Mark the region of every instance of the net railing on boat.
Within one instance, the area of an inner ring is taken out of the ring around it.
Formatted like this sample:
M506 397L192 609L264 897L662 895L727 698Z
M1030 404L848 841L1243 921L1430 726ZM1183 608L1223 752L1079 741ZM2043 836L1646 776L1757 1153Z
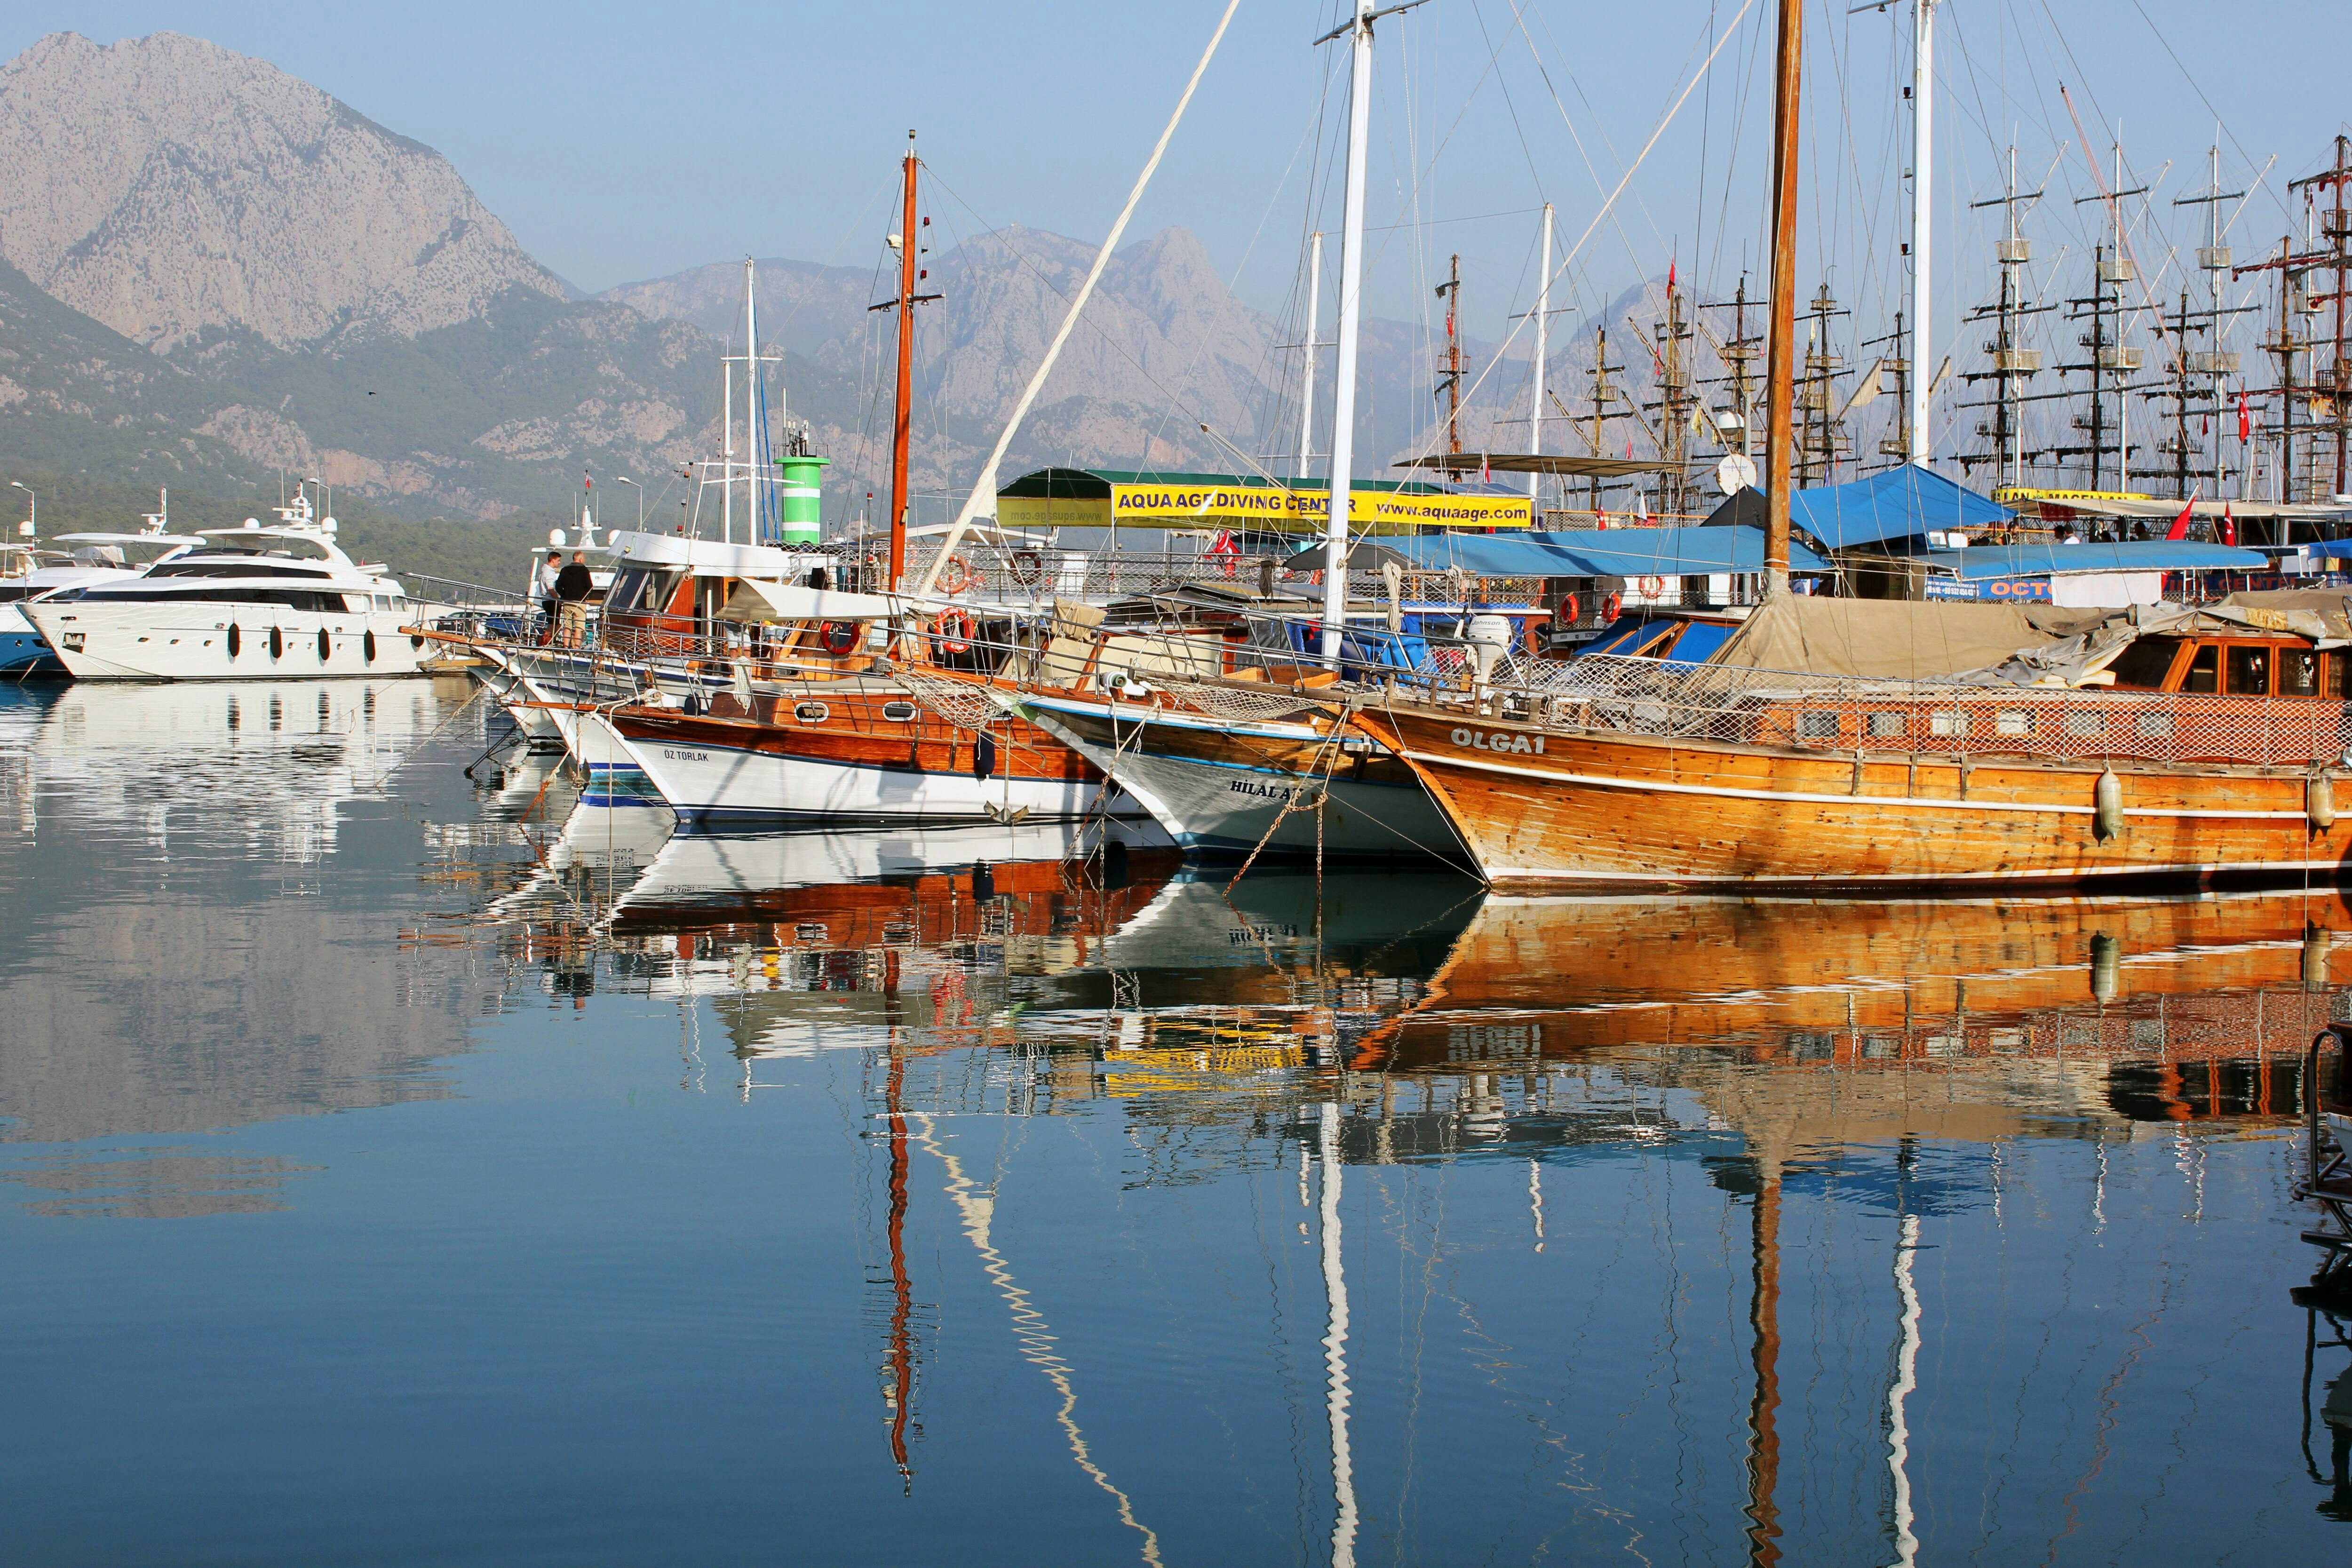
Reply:
M1465 650L1457 668L1407 675L1386 687L1390 698L1514 720L1564 732L1633 735L1842 754L2012 756L2063 761L2113 759L2302 767L2344 762L2352 733L2345 703L2316 699L1979 685L1837 677L1593 655L1565 661L1505 657L1479 682L1470 674L1475 650Z
M948 642L928 625L887 650L877 641L869 674L917 684L917 700L955 723L985 722L988 699L956 677L985 674L1015 688L1074 689L1177 704L1238 722L1285 721L1318 706L1412 706L1473 718L1491 717L1562 733L1638 736L1856 757L2017 757L2065 763L2106 759L2305 768L2350 762L2352 708L2334 700L1860 679L1596 655L1560 660L1437 637L1412 639L1412 667L1375 664L1355 631L1337 679L1270 630L1248 638L1161 626L1104 626L1102 643L1061 644L1044 627L992 643L971 626ZM628 689L657 683L665 671L702 685L734 679L737 664L760 683L796 687L805 677L759 628L731 627L704 637L612 636L586 653Z

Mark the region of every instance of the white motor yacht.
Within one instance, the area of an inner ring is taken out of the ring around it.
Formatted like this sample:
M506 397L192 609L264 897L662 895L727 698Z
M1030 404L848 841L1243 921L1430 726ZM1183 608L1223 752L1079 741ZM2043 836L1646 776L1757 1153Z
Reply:
M200 545L176 552L133 577L62 590L24 605L25 614L77 679L186 680L316 679L324 676L397 676L419 673L428 644L403 630L415 616L401 584L376 566L358 564L336 544L334 519L317 517L305 492L267 526L249 517L241 528L199 531Z
M64 668L22 608L24 604L64 590L134 577L153 563L201 542L192 537L172 535L168 531L168 491L159 512L144 515L145 527L137 532L75 532L58 536L51 543L71 547L70 551L40 548L37 542L0 543L0 678L64 673Z

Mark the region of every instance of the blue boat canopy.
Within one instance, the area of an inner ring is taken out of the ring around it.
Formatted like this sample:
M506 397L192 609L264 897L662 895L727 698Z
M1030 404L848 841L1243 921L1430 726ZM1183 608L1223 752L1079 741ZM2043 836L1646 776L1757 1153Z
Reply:
M2147 541L2065 544L2032 544L1930 550L1910 558L1924 561L1931 572L1948 572L1964 581L2091 574L2271 570L2270 559L2258 551L2189 541Z
M1488 535L1455 533L1388 537L1350 549L1350 564L1361 568L1391 556L1414 570L1440 571L1454 567L1478 576L1567 577L1664 577L1761 573L1764 569L1764 535L1753 528L1657 527ZM1831 563L1800 542L1791 540L1790 567L1794 572L1828 573ZM1292 556L1286 563L1291 570L1314 570L1321 563L1320 547Z
M1799 489L1791 495L1791 523L1830 549L1918 538L1929 532L1958 529L1979 530L2015 523L2013 512L1927 468L1907 464L1843 484Z

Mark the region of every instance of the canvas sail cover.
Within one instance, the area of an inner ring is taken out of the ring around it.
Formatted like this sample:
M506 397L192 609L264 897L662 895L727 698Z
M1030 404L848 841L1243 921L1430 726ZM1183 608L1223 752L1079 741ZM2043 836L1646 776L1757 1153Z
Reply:
M2004 663L2022 649L2039 647L2102 622L2106 612L2070 610L2047 605L1842 599L1789 596L1758 606L1711 662L1717 666L1791 671L1864 679L1934 679Z

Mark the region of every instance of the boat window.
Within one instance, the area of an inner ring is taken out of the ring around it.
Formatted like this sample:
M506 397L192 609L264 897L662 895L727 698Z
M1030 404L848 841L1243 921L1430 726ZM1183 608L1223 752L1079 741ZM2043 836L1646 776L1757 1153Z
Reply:
M1872 738L1878 739L1902 736L1906 731L1906 714L1895 711L1874 711L1869 714L1868 733Z
M2341 651L2326 655L2324 676L2325 687L2324 696L2342 701L2346 695L2346 678L2347 658Z
M608 607L618 610L656 613L667 608L676 574L659 568L633 566L621 570L605 596Z
M2117 687L2139 689L2162 689L2179 649L2180 639L2169 637L2142 637L2134 641L2107 667L2115 675Z
M2273 649L2266 645L2235 645L2228 648L2228 691L2234 695L2269 695L2271 689L2270 678Z
M2279 651L2277 689L2278 695L2309 698L2318 695L2320 655L2313 650L2298 648L2283 648Z
M1799 714L1799 736L1804 739L1836 739L1840 733L1840 714L1834 711L1809 710Z
M2211 694L2218 690L2219 648L2214 645L2205 644L2198 647L2179 689L2185 692Z
M331 570L290 564L238 552L225 559L217 555L198 556L179 560L167 560L150 568L146 574L149 578L191 577L226 577L325 578L333 575Z
M316 613L341 614L350 611L345 595L297 589L247 587L187 588L159 591L131 588L117 590L94 589L79 591L76 596L83 601L150 604L200 602L256 605L271 605Z
M17 584L0 584L0 603L10 603L19 601L38 591L35 588Z

